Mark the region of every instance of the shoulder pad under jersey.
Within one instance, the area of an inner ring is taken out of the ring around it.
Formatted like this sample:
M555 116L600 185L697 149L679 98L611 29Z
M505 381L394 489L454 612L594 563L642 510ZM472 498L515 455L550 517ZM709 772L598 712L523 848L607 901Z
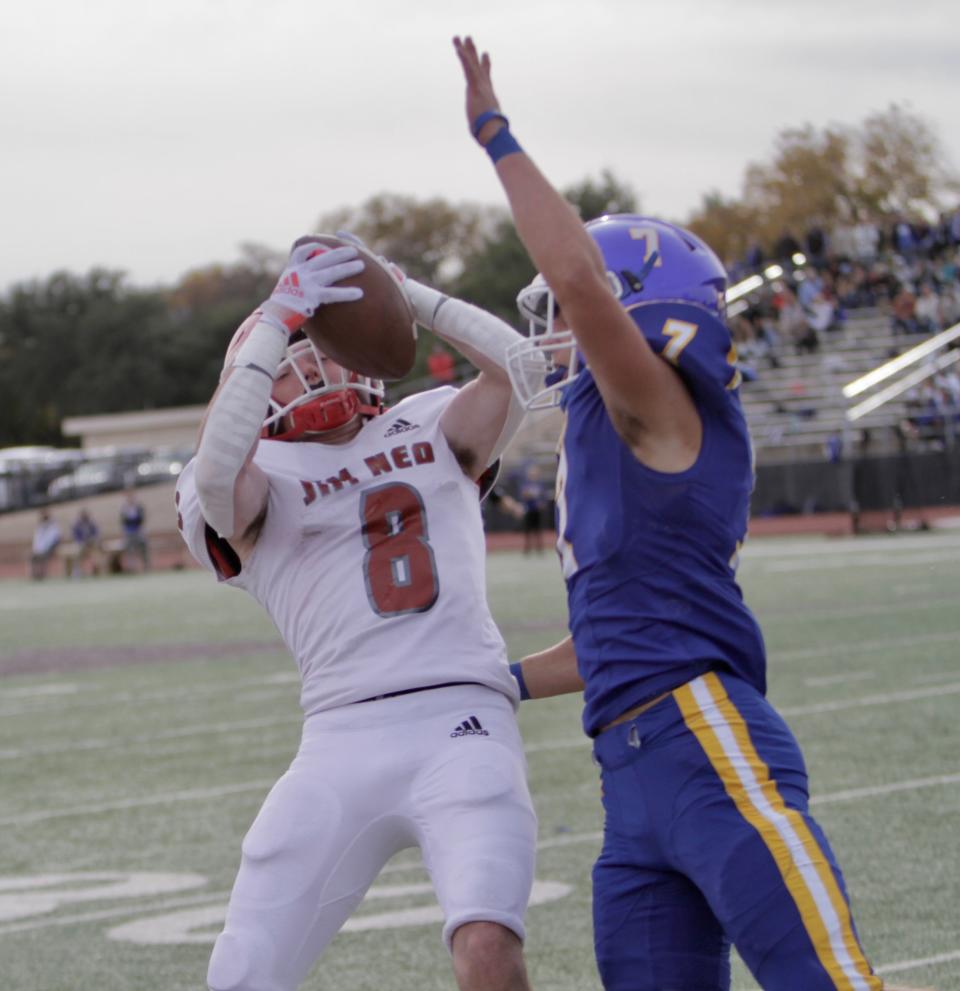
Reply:
M654 351L676 367L697 397L712 405L726 403L741 383L741 375L737 367L737 354L728 328L722 321L702 307L680 302L660 302L634 305L628 312Z

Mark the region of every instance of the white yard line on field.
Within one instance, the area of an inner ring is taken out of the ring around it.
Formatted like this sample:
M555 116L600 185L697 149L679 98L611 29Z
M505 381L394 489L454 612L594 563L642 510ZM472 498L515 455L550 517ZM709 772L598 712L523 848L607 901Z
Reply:
M52 744L42 744L32 747L0 749L0 760L21 759L30 757L47 756L82 750L122 749L126 750L138 745L148 745L158 741L179 739L214 734L224 734L253 729L262 729L282 726L299 727L302 721L297 713L284 717L265 717L219 723L207 723L166 730L130 737L97 738Z
M850 709L883 705L938 697L960 693L960 682L954 682L929 687L841 700L823 702L808 705L780 707L778 711L785 716L791 716L826 713Z
M849 801L891 794L903 791L911 791L926 788L960 783L960 774L949 774L932 776L880 785L848 789L813 796L810 800L810 805L822 805Z
M16 760L84 751L111 749L127 749L160 741L181 739L197 736L224 734L252 729L283 727L293 728L299 724L298 714L281 717L266 717L180 727L132 737L122 737L79 739L66 742L0 749L0 760ZM948 682L925 688L789 707L784 707L779 710L785 716L814 714L903 702L956 694L960 691L960 682ZM525 749L529 753L584 746L589 742L583 736L528 744Z
M784 650L768 650L772 664L827 657L840 657L852 653L872 652L902 648L912 648L922 645L945 643L954 644L958 643L958 633L953 632L921 634L901 637L889 637L881 639L850 641L837 641L827 646ZM886 613L890 610L879 610Z
M59 710L73 712L82 708L112 707L127 703L141 705L146 702L192 700L203 697L230 694L231 701L236 701L234 693L243 688L261 689L253 698L270 697L276 692L289 691L288 686L292 684L299 685L299 674L293 672L289 674L243 679L227 683L219 682L150 691L132 691L104 692L100 687L72 685L53 690L54 686L47 687L42 684L14 689L0 689L0 717L7 718L22 715L32 716L38 713L54 713ZM13 704L20 700L29 701L29 706ZM76 694L69 698L62 697L69 694L68 688Z
M947 963L960 960L960 948L953 951L923 958L919 958L891 963L877 967L878 973L894 973Z
M19 814L0 818L0 826L22 826L62 819L96 815L117 811L128 811L152 806L194 801L204 801L229 795L257 792L265 793L277 780L272 778L219 786L172 791L140 798L120 799L97 803L80 804L64 808ZM810 799L813 804L848 801L879 794L912 790L960 783L960 773L911 779L900 782L823 794ZM549 841L553 845L560 846L579 841L568 836L561 836ZM570 746L568 740L557 741L562 748ZM541 745L540 750L548 749Z
M852 671L847 673L822 677L813 677L805 678L804 682L807 686L814 687L823 687L852 682L871 679L876 677L876 672L872 671Z
M102 814L106 812L130 810L189 801L202 800L259 790L265 792L275 783L275 779L271 779L205 788L189 789L152 795L147 797L113 800L108 802L84 804L71 807L17 815L0 818L0 826L33 824L60 819Z

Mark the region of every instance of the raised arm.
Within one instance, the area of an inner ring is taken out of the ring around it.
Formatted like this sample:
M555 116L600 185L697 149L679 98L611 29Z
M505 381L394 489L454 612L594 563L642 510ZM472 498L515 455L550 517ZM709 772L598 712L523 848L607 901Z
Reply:
M295 246L287 265L271 295L242 327L229 348L222 379L206 411L196 457L196 487L204 518L220 537L228 539L240 555L255 541L267 502L268 479L253 461L278 368L286 353L290 333L298 329L321 304L359 299L363 292L357 288L335 286L336 281L359 273L364 268L354 247L325 250L312 243Z
M441 428L466 473L476 481L487 467L498 459L522 422L524 410L515 395L507 370L507 353L510 347L522 340L521 336L502 320L471 304L445 295L429 287L408 279L405 284L419 323L452 345L478 369L480 374L461 389L445 410L441 420Z
M490 56L479 54L471 38L457 39L453 42L465 74L468 122L477 140L487 149L505 191L520 239L556 298L565 324L571 329L593 375L615 427L642 462L663 471L679 471L691 466L699 451L702 427L695 405L677 373L651 349L609 288L601 255L575 212L513 139L492 86Z

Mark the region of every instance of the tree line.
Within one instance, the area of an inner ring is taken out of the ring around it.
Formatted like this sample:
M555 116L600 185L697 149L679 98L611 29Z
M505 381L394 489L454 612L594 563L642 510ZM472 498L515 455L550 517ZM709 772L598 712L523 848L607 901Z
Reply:
M15 285L0 301L0 445L65 444L60 427L65 417L205 403L216 386L225 348L237 326L271 290L285 253L248 244L235 264L206 266L189 272L170 288L144 289L129 285L123 272L96 269L83 275L60 271L46 279ZM960 189L946 162L936 134L918 117L897 106L868 118L859 128L794 128L779 134L771 161L746 167L741 197L727 198L714 191L706 193L699 208L689 218L674 218L702 235L726 262L741 258L751 244L772 245L785 229L800 229L814 221L825 228L866 215L878 220L929 214ZM346 207L317 219L316 230L350 229L412 276L516 322L515 296L535 274L504 209L383 193L356 207ZM630 185L609 171L564 191L585 221L608 213L639 211L638 197ZM430 341L422 334L414 375L423 374Z

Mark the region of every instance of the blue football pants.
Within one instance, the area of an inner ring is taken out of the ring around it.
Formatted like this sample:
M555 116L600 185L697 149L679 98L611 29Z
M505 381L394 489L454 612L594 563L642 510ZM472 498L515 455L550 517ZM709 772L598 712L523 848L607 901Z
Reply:
M608 729L594 740L594 753L601 770L605 822L603 848L593 872L595 949L600 974L606 991L728 991L730 984L729 946L732 942L764 991L877 991L884 986L868 964L856 934L840 869L823 833L808 812L807 774L799 748L787 725L760 693L741 679L713 671L685 684L635 719Z

